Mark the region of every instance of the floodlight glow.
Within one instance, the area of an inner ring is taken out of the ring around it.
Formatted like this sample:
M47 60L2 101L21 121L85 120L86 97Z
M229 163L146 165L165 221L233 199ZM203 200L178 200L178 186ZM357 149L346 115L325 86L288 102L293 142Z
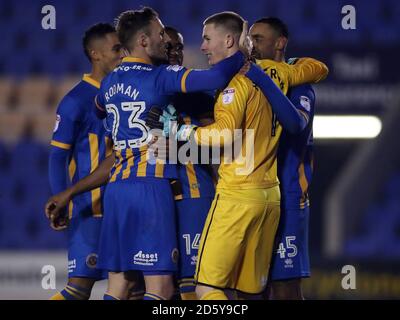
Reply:
M356 116L315 116L313 126L314 138L323 139L371 139L377 137L381 131L382 127L381 120L375 116Z

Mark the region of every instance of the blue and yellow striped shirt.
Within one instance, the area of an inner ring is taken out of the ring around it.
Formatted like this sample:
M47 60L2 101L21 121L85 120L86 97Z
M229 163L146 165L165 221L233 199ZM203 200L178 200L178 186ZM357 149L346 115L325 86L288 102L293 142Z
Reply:
M84 75L82 80L63 98L58 107L57 112L56 126L55 126L51 143L53 147L59 148L70 151L69 170L69 174L70 182L73 184L93 172L104 158L112 152L111 145L111 140L108 136L102 121L97 118L94 113L94 98L99 92L100 84L88 75ZM90 213L94 216L102 216L102 211L101 200L103 192L103 188L97 188L89 192L76 196L70 204L69 209L69 213L70 217L80 214Z

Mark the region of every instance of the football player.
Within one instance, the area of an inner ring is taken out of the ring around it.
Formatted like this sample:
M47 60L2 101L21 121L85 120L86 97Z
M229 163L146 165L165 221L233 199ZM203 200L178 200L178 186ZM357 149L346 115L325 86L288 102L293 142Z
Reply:
M144 273L146 291L144 300L160 300L172 298L173 290L172 274L177 271L178 251L177 246L174 205L169 180L178 178L176 166L160 160L148 151L152 136L144 122L152 106L156 105L166 111L173 93L213 90L224 86L243 64L244 56L241 52L234 53L209 70L192 70L179 66L159 65L166 60L166 44L168 40L164 27L156 12L150 8L143 8L139 10L123 12L117 19L117 30L118 36L127 54L121 65L103 80L96 101L98 115L106 118L107 125L111 129L116 159L104 197L106 214L101 233L98 266L109 271L109 290L113 292L115 280L129 270L138 270Z
M238 74L231 81L226 89L218 94L214 112L215 123L205 127L198 127L194 125L180 125L177 130L177 139L181 141L193 140L200 145L229 145L235 142L234 129L240 129L244 139L241 151L246 153L246 164L235 161L227 161L224 154L219 169L219 178L216 195L208 215L201 237L196 273L197 286L196 293L200 299L227 299L224 289L231 289L253 294L261 292L265 288L275 232L278 224L280 196L276 171L276 150L279 136L281 132L271 109L281 108L290 113L289 119L282 118L285 124L292 124L293 119L297 121L299 114L293 106L281 99L285 97L271 80L266 83L264 72L252 66L246 76L259 82L262 87L263 93L247 78ZM208 56L209 62L212 66L238 50L238 40L243 28L243 18L232 12L223 12L207 18L204 23L202 51ZM290 84L298 84L304 82L309 78L316 81L326 75L326 66L310 58L303 70L281 66L269 66L274 79L285 92ZM276 96L270 108L263 92L270 98ZM246 139L254 137L254 144L248 145ZM221 132L227 132L231 134L221 136Z
M215 194L215 190L214 183L215 179L213 171L210 165L188 162L186 163L178 163L178 179L173 181L177 219L178 242L180 254L178 270L178 281L180 294L182 300L196 300L194 277L196 264L198 256L198 247L201 234L205 220ZM178 114L186 124L206 125L213 121L213 116L214 98L212 94L202 93L187 93L185 94L176 94L173 100L173 105L177 110ZM184 56L183 52L184 48L183 36L175 29L171 27L164 27L170 39L167 44L168 52L168 60L170 65L182 65Z
M121 46L113 26L103 23L99 23L89 28L85 33L83 39L83 49L92 66L91 72L84 75L81 81L67 93L60 103L57 110L56 123L51 143L51 149L49 161L49 176L52 193L56 194L66 189L70 182L74 183L94 171L100 162L111 153L111 140L107 135L102 122L98 121L93 111L94 105L94 98L99 92L101 80L121 62L122 56ZM67 228L68 238L68 282L65 288L50 299L57 300L89 299L94 282L105 278L103 271L97 267L99 237L103 214L102 199L105 188L97 188L79 195L70 202L68 212L61 215L59 219L51 219L53 229L60 230Z
M270 276L271 298L276 299L303 299L301 287L301 279L310 276L310 268L308 248L309 200L308 191L312 176L313 143L312 126L314 113L315 95L313 88L309 83L290 88L287 96L302 115L303 121L299 132L291 132L284 127L278 150L278 175L280 183L281 199L281 216L275 241L274 255L272 260ZM259 60L269 59L279 62L285 62L285 50L288 42L289 34L287 27L282 20L274 17L258 19L250 29L250 34L253 44L253 56ZM289 59L290 63L299 63L297 59Z

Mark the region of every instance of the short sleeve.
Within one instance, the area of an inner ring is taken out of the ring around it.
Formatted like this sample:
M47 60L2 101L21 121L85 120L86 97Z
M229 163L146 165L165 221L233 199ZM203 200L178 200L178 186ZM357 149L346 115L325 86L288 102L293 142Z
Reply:
M77 135L78 134L81 120L80 110L79 106L73 98L66 96L60 103L57 109L55 126L53 132L51 144L52 146L67 150L71 148Z
M161 65L158 71L159 71L158 75L156 79L156 83L157 91L162 94L166 94L169 95L181 92L186 93L186 79L191 70L179 65Z

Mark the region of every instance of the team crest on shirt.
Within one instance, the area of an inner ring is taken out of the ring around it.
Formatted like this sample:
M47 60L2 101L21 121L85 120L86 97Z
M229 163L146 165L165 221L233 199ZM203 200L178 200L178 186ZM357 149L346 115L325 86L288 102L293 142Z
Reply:
M173 263L177 263L179 258L179 252L177 248L174 248L172 251L171 256Z
M92 253L88 255L86 259L86 265L90 268L96 268L97 263L98 255L94 253Z
M228 88L224 90L222 94L222 100L223 104L228 104L232 103L233 99L234 99L235 89L233 88Z
M61 117L58 113L56 116L56 120L55 125L53 131L54 132L56 132L58 130L59 124L61 120Z
M303 108L309 112L311 108L311 106L310 99L306 96L300 96L300 103Z

